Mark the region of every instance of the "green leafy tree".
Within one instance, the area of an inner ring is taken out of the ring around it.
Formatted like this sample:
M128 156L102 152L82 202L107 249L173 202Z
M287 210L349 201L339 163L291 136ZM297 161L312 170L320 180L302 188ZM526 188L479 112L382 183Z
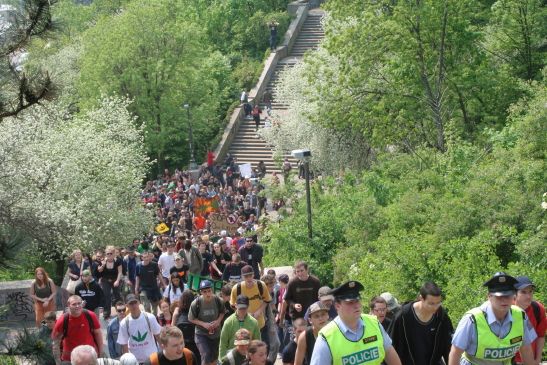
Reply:
M384 291L390 291L403 301L414 299L420 286L430 279L441 286L445 294L444 305L449 309L453 320L457 320L467 310L485 300L484 281L495 272L504 270L514 275L528 274L537 281L545 280L547 273L545 262L545 213L547 205L544 132L545 127L545 91L541 83L532 83L522 100L512 105L505 129L489 134L489 147L485 149L456 138L447 139L447 150L442 153L433 148L416 150L413 154L398 152L379 152L371 168L360 175L346 174L337 178L326 177L314 182L312 200L314 239L311 243L306 237L306 213L302 190L294 195L291 214L279 223L270 225L266 231L268 242L266 261L275 263L290 262L297 258L307 260L323 282L337 284L349 279L358 279L366 286L365 297L370 297ZM539 300L544 300L544 294L538 293Z
M324 45L329 54L309 59L308 79L316 85L316 92L310 95L324 107L316 117L317 121L341 130L356 129L365 135L366 139L376 147L383 148L389 143L407 151L413 151L418 146L429 146L445 152L449 135L475 138L477 131L486 125L501 125L506 115L505 111L514 96L514 87L509 79L490 66L488 58L479 46L482 35L477 28L484 15L484 7L480 2L446 0L441 1L391 2L364 2L330 1L325 5L331 16L326 24L327 35Z
M498 0L492 6L492 11L486 31L485 48L495 60L496 64L503 68L509 68L511 74L525 80L539 79L541 75L541 70L545 65L546 54L545 41L547 34L547 7L543 1L539 0Z
M191 108L191 116L196 138L195 145L208 145L204 142L218 131L220 114L219 105L223 91L219 86L219 78L229 71L229 65L222 57L208 49L205 35L197 25L185 20L186 14L181 8L162 1L139 1L130 4L119 16L101 18L95 26L84 34L84 52L79 88L84 106L93 105L101 93L126 95L135 101L131 108L144 126L146 144L150 155L156 158L159 170L167 165L168 159L179 165L190 154L186 141L188 119L182 104L188 103ZM202 134L203 129L210 133Z

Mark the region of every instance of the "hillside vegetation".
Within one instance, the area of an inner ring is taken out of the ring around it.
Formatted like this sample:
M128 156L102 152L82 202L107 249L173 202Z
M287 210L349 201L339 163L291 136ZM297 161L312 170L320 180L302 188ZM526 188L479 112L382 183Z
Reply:
M309 54L303 66L293 69L281 87L289 98L290 110L287 125L265 135L269 142L283 149L309 148L312 152L311 166L321 176L312 186L313 241L307 239L305 199L298 184L290 212L281 213L281 222L270 225L266 232L268 243L267 261L282 264L300 259L308 260L314 273L326 282L337 284L349 278L361 280L369 297L389 290L403 301L413 299L425 280L434 280L444 289L446 306L455 318L486 298L482 283L495 272L504 270L514 275L529 274L536 283L547 282L546 180L547 124L546 58L547 10L543 2L535 0L464 1L376 2L330 0L326 5L326 38L318 53ZM546 300L545 292L540 290L539 297ZM305 137L301 130L314 131Z

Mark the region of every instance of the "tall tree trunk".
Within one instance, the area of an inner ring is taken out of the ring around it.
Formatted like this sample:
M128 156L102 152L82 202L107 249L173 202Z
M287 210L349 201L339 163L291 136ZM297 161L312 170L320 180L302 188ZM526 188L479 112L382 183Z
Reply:
M445 149L444 122L443 117L443 91L445 76L444 63L445 65L445 49L446 29L448 13L445 2L445 6L443 14L438 61L438 69L434 87L430 83L425 56L424 43L421 36L420 19L418 14L416 22L413 26L412 30L415 34L418 45L417 53L420 70L420 78L424 87L428 105L430 109L436 132L435 147L443 153Z

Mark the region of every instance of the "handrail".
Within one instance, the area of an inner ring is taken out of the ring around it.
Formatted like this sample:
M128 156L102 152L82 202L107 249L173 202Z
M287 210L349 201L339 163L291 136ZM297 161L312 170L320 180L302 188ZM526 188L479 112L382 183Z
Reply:
M295 19L292 20L284 36L284 39L280 46L267 58L262 72L257 83L249 93L249 100L261 100L264 92L271 78L275 71L277 65L280 60L288 56L294 44L302 26L308 15L308 3L298 4L298 8ZM243 107L238 107L234 109L227 125L224 130L222 137L214 152L215 158L215 162L222 162L225 157L234 138L238 131L240 123L243 118Z

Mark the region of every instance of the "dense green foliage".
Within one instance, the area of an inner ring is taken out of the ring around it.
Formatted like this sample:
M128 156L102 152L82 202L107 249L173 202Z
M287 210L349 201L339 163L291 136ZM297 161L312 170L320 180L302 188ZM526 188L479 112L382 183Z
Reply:
M384 1L327 1L326 37L319 51L308 55L303 66L292 79L304 78L306 83L284 80L281 90L290 90L289 110L301 110L300 121L309 131L317 124L322 135L344 136L349 146L358 134L372 149L371 153L354 153L338 159L339 168L322 168L344 152L344 144L330 144L329 159L313 148L323 144L305 142L302 133L287 131L280 141L274 136L268 140L277 147L287 145L286 141L299 141L312 150L312 165L324 175L312 185L312 202L314 236L312 242L307 239L306 206L302 188L293 196L294 202L279 222L270 224L265 233L268 264L283 264L304 258L324 282L336 284L350 278L360 280L366 287L365 298L390 290L402 301L412 300L425 280L433 280L443 288L446 295L444 303L456 320L466 310L485 299L482 282L496 271L505 270L514 275L529 274L537 284L547 281L546 169L547 137L547 78L545 38L547 33L547 7L542 0L498 0ZM353 166L371 166L363 172ZM543 290L538 296L545 301L547 295Z
M329 53L308 58L308 78L314 87L307 97L320 102L322 108L310 119L336 130L355 130L363 134L372 145L378 148L394 145L409 151L425 146L445 152L447 140L453 136L484 144L482 131L486 128L501 129L505 123L508 106L519 98L521 91L518 79L539 80L546 59L545 38L547 31L547 8L542 0L505 0L481 2L476 0L376 1L333 1L325 3L329 14L326 26L326 38L323 46Z
M547 150L547 92L543 84L538 83L526 91L526 97L512 107L507 126L500 132L490 132L487 149L456 138L447 140L445 154L431 148L421 148L412 155L398 152L380 154L370 170L359 173L347 173L338 178L327 177L314 183L312 193L314 239L310 244L307 239L306 206L303 197L293 205L293 213L268 228L267 261L269 265L284 264L300 259L308 261L314 273L326 282L339 283L350 278L360 280L366 288L365 297L371 297L385 291L393 292L400 300L412 300L425 280L434 280L442 287L446 295L445 304L457 319L467 309L484 299L483 281L497 271L505 270L514 275L529 274L537 284L547 281L547 258L545 247L547 236L546 212L541 205L543 192L547 191L545 157ZM547 299L546 293L542 291L539 298Z
M62 27L62 33L54 43L37 41L31 53L31 65L49 66L60 87L59 94L64 96L76 109L85 110L96 105L103 95L118 95L128 97L134 101L130 108L146 131L145 142L149 156L157 161L157 170L162 172L165 167L179 167L188 161L190 153L188 139L188 117L192 121L195 153L198 162L203 160L207 150L214 147L215 138L223 128L225 115L243 88L250 89L257 80L262 68L262 61L267 53L269 32L266 24L274 19L280 23L279 35L283 34L289 23L285 0L235 1L231 0L201 1L131 1L121 0L115 1L97 0L88 6L77 4L70 0L62 0L55 8L55 19ZM184 108L184 104L190 104L190 117Z

